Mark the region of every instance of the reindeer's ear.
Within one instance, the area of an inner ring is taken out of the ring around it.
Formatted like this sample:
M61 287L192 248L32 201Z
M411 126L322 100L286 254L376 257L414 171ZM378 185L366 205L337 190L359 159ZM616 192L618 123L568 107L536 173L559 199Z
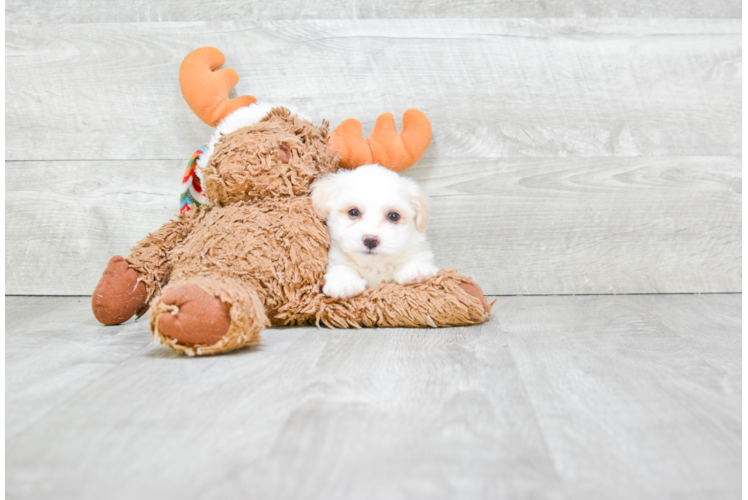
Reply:
M334 198L338 191L338 184L336 174L327 174L317 179L310 187L311 191L310 195L314 209L322 218L328 218L330 211L329 204Z
M331 150L341 154L340 165L346 168L355 168L364 164L377 163L397 172L401 172L416 163L426 151L431 140L432 130L429 120L420 110L410 109L404 113L402 120L403 126L401 132L397 133L393 115L388 112L379 116L369 137L364 141L360 121L353 119L345 120L332 133L328 143Z
M211 47L203 47L193 51L185 57L180 67L180 87L185 100L196 115L207 124L214 127L224 118L239 108L249 106L257 101L254 97L245 95L232 99L228 98L229 93L239 80L238 74L231 68L218 69L225 62L225 57L218 49Z

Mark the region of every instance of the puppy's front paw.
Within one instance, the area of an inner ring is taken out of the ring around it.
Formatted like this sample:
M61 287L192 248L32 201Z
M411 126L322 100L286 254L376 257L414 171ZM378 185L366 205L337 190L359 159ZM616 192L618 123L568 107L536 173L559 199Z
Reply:
M366 290L366 281L359 277L348 274L325 275L326 282L322 290L325 295L337 299L346 299L357 295Z
M432 264L426 263L409 263L397 272L394 276L395 281L399 284L406 285L410 284L421 283L431 278L437 274L438 268Z

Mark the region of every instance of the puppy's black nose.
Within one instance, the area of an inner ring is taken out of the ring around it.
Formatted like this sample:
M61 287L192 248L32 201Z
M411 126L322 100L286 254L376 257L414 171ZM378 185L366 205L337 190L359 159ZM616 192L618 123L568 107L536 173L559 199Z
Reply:
M371 249L375 248L380 242L378 237L373 235L364 235L363 240L364 245L368 248Z

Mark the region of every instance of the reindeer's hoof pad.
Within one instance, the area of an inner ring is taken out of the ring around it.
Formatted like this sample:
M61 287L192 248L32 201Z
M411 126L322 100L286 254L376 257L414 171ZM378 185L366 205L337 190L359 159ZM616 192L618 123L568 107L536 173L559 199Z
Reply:
M196 285L192 284L186 284L171 289L162 296L161 301L172 311L160 314L158 318L158 329L163 335L176 340L182 345L213 344L219 341L228 331L231 324L229 306L216 297L209 294Z
M141 309L145 306L147 298L146 287L142 281L138 281L141 277L140 273L130 267L127 261L122 256L116 256L111 258L92 296L92 310L97 320L106 325L116 325L128 320Z
M473 282L466 282L459 285L465 292L480 300L485 312L490 314L490 309L491 307L486 300L484 296L481 287L477 283Z

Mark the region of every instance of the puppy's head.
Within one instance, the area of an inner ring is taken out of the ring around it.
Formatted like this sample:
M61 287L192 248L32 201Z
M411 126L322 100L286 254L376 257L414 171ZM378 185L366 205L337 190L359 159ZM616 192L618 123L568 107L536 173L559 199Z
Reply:
M403 252L418 234L425 232L428 222L428 199L416 182L378 165L366 165L353 170L344 170L321 177L311 187L311 197L315 210L326 219L333 244L344 253L359 261L378 256L395 258Z

